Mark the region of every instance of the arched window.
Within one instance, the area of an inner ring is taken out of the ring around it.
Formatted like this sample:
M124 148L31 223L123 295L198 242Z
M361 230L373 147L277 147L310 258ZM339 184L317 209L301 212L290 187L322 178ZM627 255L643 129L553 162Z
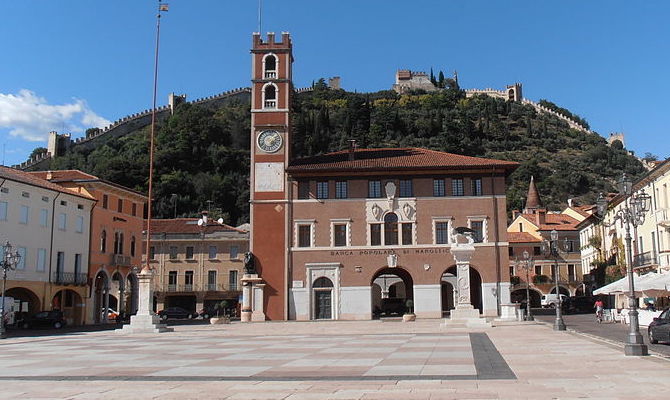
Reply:
M264 77L268 79L277 78L277 57L271 54L265 57L263 61L264 63Z
M394 213L388 213L384 218L384 245L398 245L398 216Z
M131 237L130 246L130 253L131 257L134 257L135 255L136 241L135 236L133 236Z
M325 277L320 277L314 282L313 287L314 288L332 288L333 284L331 280Z
M277 108L277 87L273 84L266 84L263 89L263 108Z
M106 230L104 230L101 232L100 241L100 251L103 253L107 252L106 251L106 241L107 237Z

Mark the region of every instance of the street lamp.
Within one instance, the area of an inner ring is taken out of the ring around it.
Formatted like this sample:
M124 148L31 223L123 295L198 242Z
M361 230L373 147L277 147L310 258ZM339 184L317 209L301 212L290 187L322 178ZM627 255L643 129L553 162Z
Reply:
M632 253L630 229L630 225L636 228L644 223L646 213L650 210L651 200L651 196L645 193L643 189L638 194L632 195L632 182L624 173L619 182L619 194L624 196L623 206L618 210L614 212L612 226L618 219L625 228L626 253L627 275L629 286L628 296L630 325L630 329L625 347L625 355L629 356L633 355L638 356L648 355L648 349L639 330L639 323L637 307L637 303L634 291L634 280L632 260ZM601 217L603 216L607 207L607 202L601 194L597 201L597 206Z
M532 257L529 252L524 250L522 254L523 258L520 260L516 259L516 266L525 269L526 273L526 321L532 321L535 319L531 313L530 298L529 293L530 293L529 289L530 281L529 277L530 271L534 266L534 261Z
M553 329L557 331L562 331L566 330L566 326L562 316L562 301L559 286L559 265L558 261L559 255L559 236L557 230L552 230L550 233L550 240L544 242L543 246L545 253L554 258L555 264L554 275L555 289L558 301L556 308L556 317Z
M18 251L14 251L13 246L7 241L3 247L3 257L0 262L3 273L3 278L2 293L0 305L0 339L6 339L5 322L5 293L7 274L7 270L14 270L20 261L21 256Z

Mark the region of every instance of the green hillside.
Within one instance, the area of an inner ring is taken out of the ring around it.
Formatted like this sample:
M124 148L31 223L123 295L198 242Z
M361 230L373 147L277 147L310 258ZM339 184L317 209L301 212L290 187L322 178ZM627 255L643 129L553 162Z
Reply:
M643 166L617 142L610 147L601 136L570 129L564 121L547 114L539 113L531 106L481 95L466 99L461 90L449 89L433 93L416 93L400 96L391 91L362 94L328 89L321 80L311 92L295 94L293 121L294 154L298 157L345 149L349 139L356 139L359 147L421 147L468 155L518 161L522 165L510 178L508 193L508 209L522 208L530 175L534 176L546 206L550 209L563 208L569 197L584 202L593 201L599 191L614 191L613 184L623 171L635 177L645 172ZM189 104L182 104L158 131L156 159L156 209L158 217L173 217L175 208L178 216L196 215L199 210L210 208L216 214L222 214L232 225L248 221L248 195L250 112L248 103L233 102L215 111ZM74 150L52 161L51 169L78 168L114 182L143 191L147 189L148 161L147 128L118 139L112 139L92 151Z

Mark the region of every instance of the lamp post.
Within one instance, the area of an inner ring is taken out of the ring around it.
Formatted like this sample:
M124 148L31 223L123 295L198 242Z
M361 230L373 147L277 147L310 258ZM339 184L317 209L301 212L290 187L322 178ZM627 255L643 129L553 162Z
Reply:
M522 253L523 257L522 260L517 260L516 263L518 267L525 269L526 273L526 321L532 321L535 319L531 313L530 298L529 294L530 292L529 288L530 282L529 276L530 272L534 265L534 261L532 257L527 250Z
M626 253L627 275L629 287L628 294L630 329L625 346L625 355L630 356L641 356L648 355L648 349L639 330L639 323L637 307L637 303L634 290L634 277L633 273L630 225L636 228L644 223L646 213L650 210L651 196L646 194L643 189L637 194L633 195L632 190L632 182L624 173L619 182L619 194L625 196L621 208L614 212L613 218L614 222L619 221L625 228ZM603 216L607 206L607 201L600 195L597 201L598 210Z
M6 339L5 320L5 293L7 274L7 270L14 270L19 262L21 257L18 251L14 251L13 246L7 241L3 246L3 257L0 261L3 274L2 295L0 305L0 339Z
M555 289L558 301L556 308L556 317L553 329L557 331L562 331L566 330L566 326L562 316L562 302L559 285L559 265L558 261L559 257L559 236L557 230L552 230L550 233L550 240L543 243L543 247L545 248L545 253L554 258L555 264L554 275Z

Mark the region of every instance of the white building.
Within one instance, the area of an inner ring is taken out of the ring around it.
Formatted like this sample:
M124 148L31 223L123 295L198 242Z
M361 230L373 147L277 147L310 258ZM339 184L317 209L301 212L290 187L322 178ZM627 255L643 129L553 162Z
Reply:
M90 220L95 200L86 194L80 194L16 169L0 166L0 240L2 244L9 241L22 257L14 272L8 274L6 295L18 300L21 312L31 313L43 310L60 309L68 324L83 324L84 310L83 299L86 295L88 282L87 275L89 260Z

